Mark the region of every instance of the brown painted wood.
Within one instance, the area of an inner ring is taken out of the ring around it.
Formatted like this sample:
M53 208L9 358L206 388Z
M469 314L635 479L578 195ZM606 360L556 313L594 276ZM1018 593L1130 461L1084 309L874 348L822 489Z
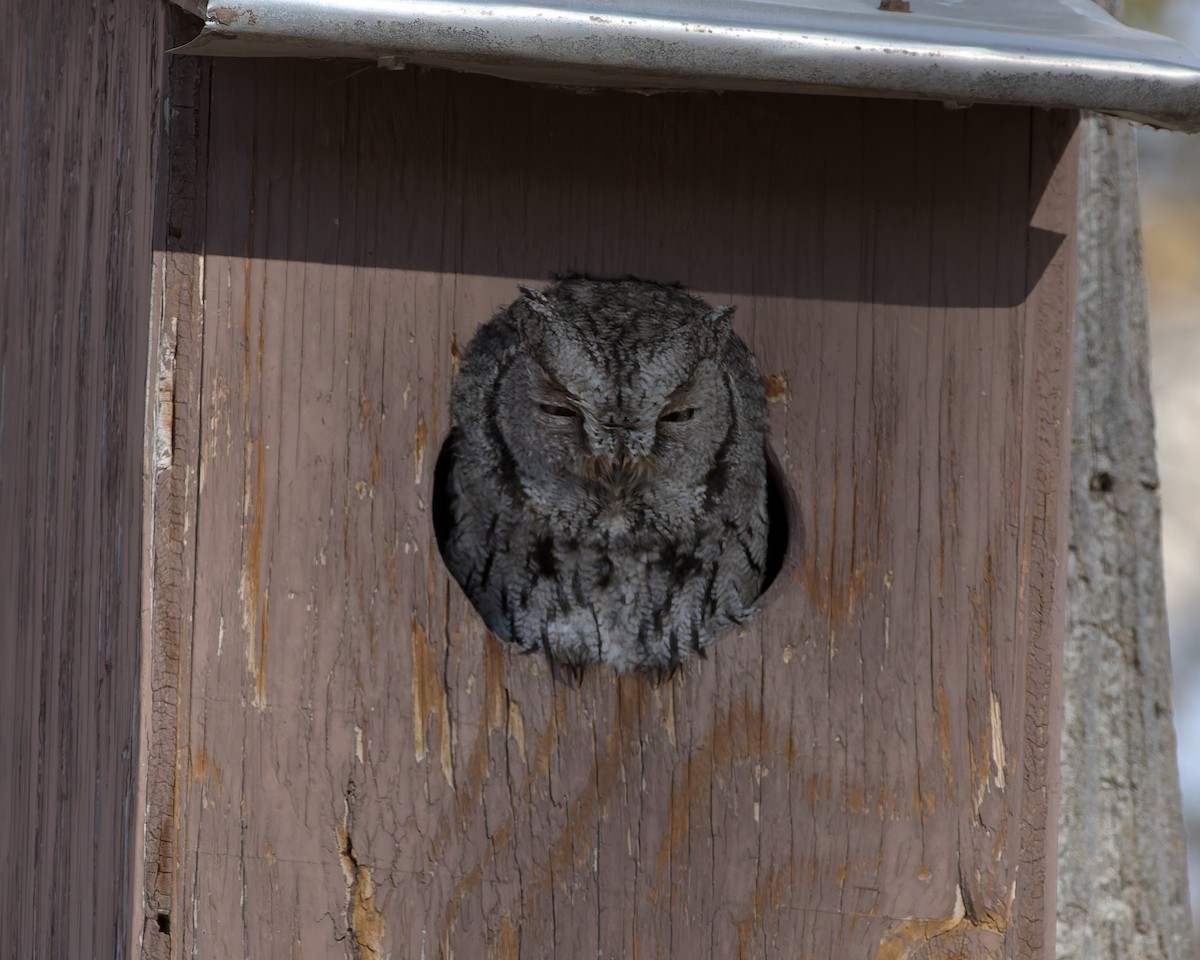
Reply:
M0 652L0 956L22 960L125 957L140 931L131 925L130 901L137 891L132 850L140 824L136 798L143 445L156 136L162 87L162 8L142 0L111 0L88 5L58 0L19 0L5 5L0 45Z
M158 528L167 543L195 550L193 608L175 618L181 707L172 929L177 956L330 957L1046 957L1049 943L1062 599L1074 189L1073 117L1004 107L950 111L937 104L768 96L582 94L433 72L359 73L339 65L214 62L208 111L207 184L192 253L203 264L201 296L179 305L203 346L176 357L199 382L195 483L178 501L183 528ZM489 637L436 556L430 490L456 360L477 325L526 284L569 269L673 279L738 308L736 323L771 380L771 440L789 486L793 534L788 559L757 620L664 686L593 671L576 690Z

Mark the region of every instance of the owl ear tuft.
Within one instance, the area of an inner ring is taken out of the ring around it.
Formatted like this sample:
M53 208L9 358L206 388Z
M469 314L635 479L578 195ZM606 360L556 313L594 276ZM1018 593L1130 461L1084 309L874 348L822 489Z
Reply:
M707 318L708 332L711 339L710 341L714 349L719 349L732 333L732 319L736 309L734 306L718 306L711 311Z
M530 309L545 318L550 318L554 316L552 304L545 293L522 285L517 285Z
M527 309L516 313L519 328L523 339L530 342L540 339L542 322L554 320L555 316L554 309L550 301L543 292L531 289L522 285L517 285L522 295L522 302Z

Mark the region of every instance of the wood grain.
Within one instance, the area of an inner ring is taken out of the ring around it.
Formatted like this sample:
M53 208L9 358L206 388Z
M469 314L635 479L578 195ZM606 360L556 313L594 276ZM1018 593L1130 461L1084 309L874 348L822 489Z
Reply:
M338 65L213 63L202 237L203 285L190 322L201 326L197 487L179 506L195 529L194 617L184 622L174 889L178 955L280 957L859 957L1046 956L1059 645L1061 640L1074 182L1073 117L1004 107L949 111L934 103L740 95L588 95L431 72L359 73ZM771 441L789 488L790 554L757 619L664 687L594 671L576 690L489 637L436 556L430 489L456 359L476 327L525 283L568 269L676 280L738 309L736 324L771 379Z
M160 173L160 211L149 334L152 358L147 441L146 542L142 571L149 581L147 590L141 747L147 773L140 807L143 812L142 896L132 905L144 931L134 955L153 960L171 957L180 937L175 916L180 812L177 807L182 725L190 710L189 643L196 583L195 542L202 335L203 259L194 253L202 243L207 184L205 166L208 88L206 60L172 57L166 62L171 93L166 117L164 163ZM176 29L188 25L177 16Z
M1132 956L1169 960L1193 960L1197 955L1188 892L1186 837L1181 807L1175 730L1172 723L1170 650L1163 590L1162 521L1149 374L1149 336L1137 193L1137 149L1134 128L1125 121L1093 116L1082 123L1079 243L1080 255L1072 459L1071 539L1064 672L1065 693L1059 850L1057 953L1062 960L1112 960Z
M19 0L5 5L0 55L0 636L4 663L0 678L0 956L22 960L125 956L140 932L131 925L130 901L138 887L132 850L140 823L136 804L143 437L157 127L162 89L162 9L140 0L105 0L92 4Z

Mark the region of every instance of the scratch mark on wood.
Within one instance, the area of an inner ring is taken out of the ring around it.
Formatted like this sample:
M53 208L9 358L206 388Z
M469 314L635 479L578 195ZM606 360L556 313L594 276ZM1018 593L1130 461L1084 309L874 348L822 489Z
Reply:
M952 789L955 783L953 759L950 736L950 709L943 678L939 672L935 691L937 718L937 727L944 778L948 790Z
M156 380L155 407L154 464L156 472L170 467L174 458L175 382L178 318L172 315L160 328L159 349Z
M524 720L516 700L510 700L508 706L508 736L515 741L522 763L526 762L526 746Z
M415 434L414 443L415 475L415 481L418 487L421 483L429 434L425 421L422 417L418 422Z
M994 691L990 691L990 723L992 739L992 759L994 770L993 784L999 789L1004 789L1006 782L1006 760L1001 711L1001 704Z
M240 588L247 669L254 682L253 704L259 711L266 708L265 677L268 631L267 591L261 590L261 557L264 519L265 463L262 450L262 438L260 434L246 444L247 465L253 468L246 471L244 493L244 516L250 519L250 529L248 541L244 551Z
M674 748L677 743L677 739L674 696L675 686L669 685L664 688L658 686L654 690L654 696L655 712L660 718L670 746Z
M669 829L664 835L656 855L655 890L668 890L669 866L677 857L695 831L703 829L712 816L712 771L726 769L735 764L748 766L751 770L775 750L773 733L748 698L744 695L730 703L728 710L717 712L709 737L694 748L673 780L669 802ZM653 891L650 899L657 899Z
M351 956L356 960L373 960L382 956L382 947L385 930L384 917L376 901L376 886L369 868L358 861L348 829L344 826L338 830L339 851L347 890L347 935L351 944Z
M219 791L222 785L222 776L219 768L212 758L210 752L202 746L195 750L192 761L192 778L198 782L212 785Z
M499 930L496 937L494 946L495 950L494 955L497 960L518 960L520 943L518 931L509 918L503 917L500 921Z
M852 622L862 608L864 598L870 595L877 579L881 580L879 559L888 538L886 476L879 468L891 461L890 433L878 423L860 443L865 448L869 440L871 453L859 449L850 459L851 481L848 498L841 482L841 459L835 447L828 499L829 519L814 517L811 528L817 536L811 550L806 549L794 575L812 602L826 617L831 628ZM857 466L860 460L877 464L864 483ZM837 654L837 633L830 628L828 640L829 657Z
M789 902L789 894L793 884L794 863L787 872L773 867L768 869L766 875L756 886L748 915L742 919L733 921L737 935L735 960L748 960L750 956L761 955L761 950L753 951L755 937L762 937L764 920L770 915L778 911Z
M427 754L427 724L431 716L437 716L439 732L439 755L442 771L447 784L453 787L452 736L445 687L438 673L437 660L429 644L426 631L414 613L411 620L411 635L413 672L411 680L412 692L414 758L418 763L423 762Z

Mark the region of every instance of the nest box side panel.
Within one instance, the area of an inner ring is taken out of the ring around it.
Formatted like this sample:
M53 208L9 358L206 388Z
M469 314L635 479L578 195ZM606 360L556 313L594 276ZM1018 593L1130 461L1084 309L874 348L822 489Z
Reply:
M356 74L338 65L214 62L204 216L194 619L185 635L175 895L179 954L330 957L902 957L1044 955L1050 913L1057 649L1061 637L1074 189L1071 115L905 102L739 95L576 93L438 73ZM489 636L438 557L429 506L455 366L473 331L524 284L573 270L681 281L713 302L730 303L767 380L773 446L788 486L792 536L784 568L754 620L662 686L593 669L576 690Z
M134 848L139 828L137 727L139 698L146 346L155 199L156 136L161 117L164 14L161 5L129 0L92 5L50 0L5 5L0 52L0 646L0 864L0 953L7 957L124 957L141 933L130 899L137 887Z

